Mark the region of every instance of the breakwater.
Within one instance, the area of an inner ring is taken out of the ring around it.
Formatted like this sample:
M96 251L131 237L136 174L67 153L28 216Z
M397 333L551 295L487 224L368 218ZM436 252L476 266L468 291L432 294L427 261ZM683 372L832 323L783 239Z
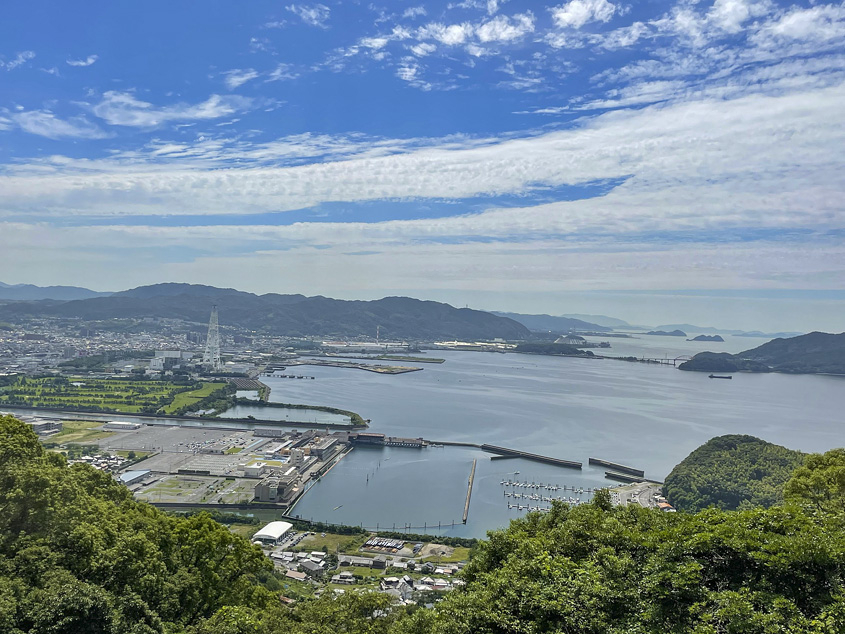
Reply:
M601 459L590 457L589 460L589 464L592 465L607 467L611 469L615 472L628 474L640 477L640 478L644 476L644 471L642 470L627 466Z
M462 521L465 525L467 521L470 503L476 468L477 463L477 459L473 459L471 471L468 482L468 489L464 509Z
M508 448L487 444L483 444L479 447L484 451L504 456L512 456L568 468L582 469L582 462L565 460L526 452Z

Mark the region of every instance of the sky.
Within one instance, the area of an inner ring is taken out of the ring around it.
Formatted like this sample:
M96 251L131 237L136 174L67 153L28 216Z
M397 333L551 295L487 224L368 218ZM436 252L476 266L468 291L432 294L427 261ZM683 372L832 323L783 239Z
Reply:
M845 3L762 0L572 1L342 2L68 2L34 0L6 5L0 29L0 282L66 284L111 291L165 281L204 283L256 292L300 293L358 300L405 294L479 308L531 313L602 313L645 324L680 322L760 330L845 331Z

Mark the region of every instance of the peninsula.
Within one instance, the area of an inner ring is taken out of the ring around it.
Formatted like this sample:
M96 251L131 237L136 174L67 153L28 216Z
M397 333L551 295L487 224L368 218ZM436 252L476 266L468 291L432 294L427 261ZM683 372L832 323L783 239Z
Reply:
M836 334L814 332L804 335L783 339L775 339L756 348L736 354L705 352L695 355L691 360L680 365L681 370L708 372L778 372L800 374L845 374L845 333Z

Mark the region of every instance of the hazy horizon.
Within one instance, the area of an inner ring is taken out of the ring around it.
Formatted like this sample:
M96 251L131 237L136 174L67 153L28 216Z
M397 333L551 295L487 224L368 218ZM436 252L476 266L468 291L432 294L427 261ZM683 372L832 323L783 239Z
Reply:
M390 296L404 296L448 303L457 307L467 306L479 310L534 314L560 315L577 313L599 315L621 319L633 325L652 326L683 323L722 329L771 332L802 332L821 331L837 333L845 331L842 316L845 312L845 291L794 290L743 292L721 290L671 291L612 291L546 294L502 294L468 291L430 291L424 294L408 289L391 289L353 294L337 289L325 292L296 286L280 288L266 282L256 284L250 280L239 283L225 284L212 281L178 282L200 284L260 294L268 293L318 295L347 300L372 300ZM42 283L38 286L76 286L100 292L115 292L165 282L155 281L118 287L98 287L75 281L71 283ZM29 284L33 282L0 279L5 284Z

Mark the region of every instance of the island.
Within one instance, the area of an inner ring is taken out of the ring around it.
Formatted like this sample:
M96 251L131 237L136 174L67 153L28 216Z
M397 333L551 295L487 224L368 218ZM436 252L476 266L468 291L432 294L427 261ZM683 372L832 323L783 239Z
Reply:
M650 331L645 334L649 335L665 336L686 337L687 334L681 330L676 330L670 331L661 331L663 330Z
M719 335L699 335L691 339L687 339L687 341L699 341L720 342L724 342L724 339Z
M682 370L706 372L777 372L799 374L830 374L845 375L845 333L836 334L814 332L790 338L778 338L756 348L736 354L705 352L700 353L678 367Z

